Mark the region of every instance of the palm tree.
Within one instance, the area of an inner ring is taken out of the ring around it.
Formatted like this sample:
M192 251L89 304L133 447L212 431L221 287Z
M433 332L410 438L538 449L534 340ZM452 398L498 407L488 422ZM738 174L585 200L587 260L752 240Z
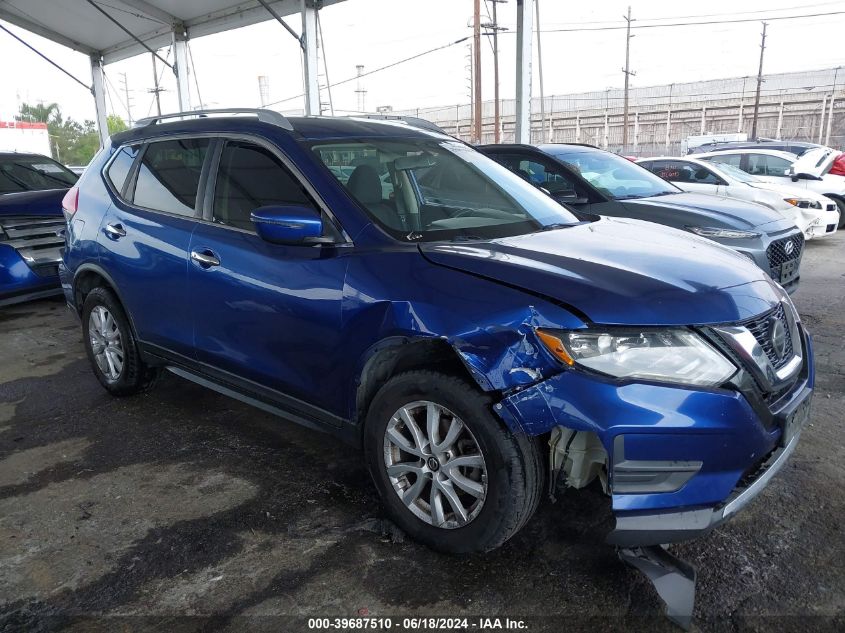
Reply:
M23 103L20 107L20 113L15 118L20 121L51 123L61 123L62 119L60 107L56 102L48 104L40 103L33 105Z

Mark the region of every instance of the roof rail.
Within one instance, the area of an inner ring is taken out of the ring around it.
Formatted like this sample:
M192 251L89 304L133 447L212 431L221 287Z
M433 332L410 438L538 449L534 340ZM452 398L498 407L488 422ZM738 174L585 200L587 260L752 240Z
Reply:
M192 117L205 117L211 114L252 114L256 116L259 121L276 125L288 131L295 130L288 119L280 113L269 109L253 108L221 108L219 109L210 109L173 113L144 118L136 121L134 127L136 128L154 125L166 119Z
M362 118L380 120L392 120L401 121L413 127L448 135L445 131L433 122L417 117L400 115L380 114L364 114L360 115L353 115L354 118Z

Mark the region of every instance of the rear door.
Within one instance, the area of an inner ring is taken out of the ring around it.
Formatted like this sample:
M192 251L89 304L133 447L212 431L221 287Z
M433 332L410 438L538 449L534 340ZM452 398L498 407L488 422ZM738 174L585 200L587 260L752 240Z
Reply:
M119 152L107 168L107 174L116 175L115 181L119 183L123 170L131 170L119 192L113 182L108 182L116 199L104 217L99 229L100 263L116 284L121 299L129 313L141 341L176 354L190 356L193 352L192 328L187 306L187 268L190 237L199 216L198 193L211 143L209 138L172 138L150 142L142 148L140 157L127 168L127 157Z
M313 402L324 399L319 387L336 368L335 358L340 345L342 292L347 264L346 249L330 245L279 245L266 242L257 235L249 214L260 206L292 204L319 207L298 176L287 165L276 149L258 142L231 139L221 145L205 199L205 217L191 237L190 251L197 258L189 264L189 301L193 322L197 359L216 377L252 388L267 388L272 398L283 398L282 404L308 416L310 411L300 401ZM331 223L324 213L324 226Z

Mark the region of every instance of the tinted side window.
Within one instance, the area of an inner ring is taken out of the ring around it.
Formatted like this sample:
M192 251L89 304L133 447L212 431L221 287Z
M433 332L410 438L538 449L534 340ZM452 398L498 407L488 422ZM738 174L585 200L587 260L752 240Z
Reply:
M300 184L271 152L257 145L241 142L228 142L222 151L216 182L213 209L213 218L215 222L247 230L253 230L253 224L250 218L251 212L260 207L270 205L289 205L314 206Z
M185 216L194 216L199 182L203 163L209 147L209 139L180 139L176 140L152 142L147 147L138 170L133 202L139 206L159 211Z
M117 192L121 193L128 174L138 153L139 145L133 146L126 146L120 149L108 168L107 173L107 177Z
M497 156L497 160L531 183L543 187L552 194L563 193L576 198L575 184L558 168L554 165L516 155Z
M676 161L664 160L662 161L653 161L649 163L640 164L665 180L677 183L720 184L720 179L708 169L685 161Z
M725 154L721 155L713 156L707 159L715 162L728 164L740 168L742 159L742 154Z

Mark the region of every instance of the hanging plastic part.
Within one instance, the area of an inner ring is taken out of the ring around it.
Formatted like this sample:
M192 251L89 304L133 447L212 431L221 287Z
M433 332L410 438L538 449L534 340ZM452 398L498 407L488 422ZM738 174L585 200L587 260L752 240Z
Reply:
M617 552L621 560L642 572L651 582L666 606L666 616L673 622L686 630L690 629L694 607L696 575L694 567L669 553L664 546L645 546L633 548L618 548Z

